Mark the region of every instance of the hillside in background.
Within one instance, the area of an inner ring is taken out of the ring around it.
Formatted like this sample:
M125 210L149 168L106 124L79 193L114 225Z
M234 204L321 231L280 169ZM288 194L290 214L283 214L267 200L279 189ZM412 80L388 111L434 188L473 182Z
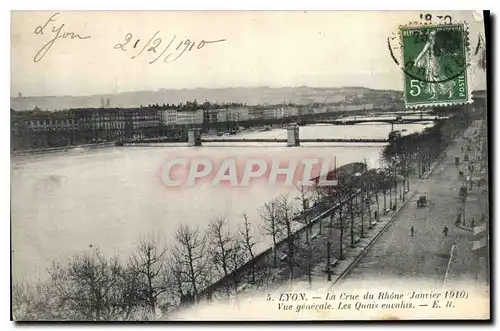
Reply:
M82 96L58 96L36 97L11 97L11 108L15 110L31 110L37 107L43 110L57 110L75 108L99 108L104 104L108 107L138 107L142 105L157 104L177 104L183 102L196 100L200 102L208 101L212 103L227 103L232 102L250 105L270 105L286 103L304 104L319 103L333 103L342 102L382 104L402 99L402 92L387 90L375 90L359 87L325 88L297 87L272 88L268 87L243 88L236 88L210 89L202 88L173 90L175 89L162 89L155 91L140 91L98 95Z

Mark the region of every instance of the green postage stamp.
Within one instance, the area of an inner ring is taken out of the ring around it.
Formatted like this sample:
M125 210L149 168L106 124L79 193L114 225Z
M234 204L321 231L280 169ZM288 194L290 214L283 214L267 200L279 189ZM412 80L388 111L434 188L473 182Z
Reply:
M404 76L404 90L406 107L444 106L468 103L470 96L468 81L467 65L468 51L467 32L465 24L448 24L444 25L429 25L400 27Z

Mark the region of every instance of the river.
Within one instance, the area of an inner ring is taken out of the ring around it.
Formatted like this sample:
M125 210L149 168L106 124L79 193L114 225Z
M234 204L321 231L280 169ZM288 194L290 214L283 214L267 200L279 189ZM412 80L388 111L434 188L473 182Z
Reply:
M169 147L165 146L119 147L96 149L76 149L72 151L40 155L16 156L11 159L11 216L13 279L23 278L44 277L53 260L64 263L74 254L90 249L90 245L97 246L107 255L117 253L125 259L142 235L154 235L167 244L173 244L173 232L181 223L204 228L210 220L222 214L229 220L234 232L241 224L245 212L253 224L253 233L257 242L256 250L263 251L269 244L269 239L262 236L258 230L261 220L257 209L266 202L277 196L284 190L294 194L298 191L292 187L280 188L258 184L247 187L214 187L208 184L174 188L165 186L161 178L161 173L165 160L173 158L221 158L233 157L245 159L254 156L270 156L285 159L309 156L336 156L338 166L348 163L366 161L369 167L379 166L379 156L384 144L319 144L311 143L292 148L279 144L240 144L231 147L221 142L198 148L181 146ZM385 124L366 124L360 125L342 126L322 125L300 127L300 138L387 138L392 126ZM286 138L286 129L278 129L270 131L241 133L238 137L247 138ZM406 129L408 133L419 131L433 123L395 125L394 130Z

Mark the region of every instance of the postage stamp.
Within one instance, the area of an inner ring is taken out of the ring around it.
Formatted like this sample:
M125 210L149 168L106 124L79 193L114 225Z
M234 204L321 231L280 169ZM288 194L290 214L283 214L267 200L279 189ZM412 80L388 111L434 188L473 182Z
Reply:
M400 28L400 32L404 77L404 90L406 107L421 107L437 105L443 106L467 103L470 98L470 92L468 84L467 37L466 25L462 24L448 24L440 25L405 26Z

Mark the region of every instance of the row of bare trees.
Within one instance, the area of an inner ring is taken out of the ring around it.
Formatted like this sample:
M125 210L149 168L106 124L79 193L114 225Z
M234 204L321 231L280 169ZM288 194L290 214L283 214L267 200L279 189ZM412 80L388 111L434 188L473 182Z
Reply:
M337 243L331 243L331 231L327 236L327 256L330 256L330 245L339 245L339 260L344 258L344 243L349 235L350 246L354 247L359 237L364 238L367 230L372 228L373 219L379 217L381 206L379 199L381 193L383 197L383 211L388 210L387 201L391 207L397 203L397 195L394 191L397 185L395 171L390 169L365 169L364 171L339 178L336 185L328 186L321 186L315 185L311 188L300 187L297 199L299 203L293 204L289 196L283 195L263 205L259 212L264 222L261 228L262 234L270 237L273 247L271 268L279 268L279 261L286 261L287 274L290 279L302 273L307 273L309 283L311 283L311 272L317 253L317 248L312 245L312 232L313 226L318 229L317 234L322 235L324 230L323 220L315 219L316 224L311 224L312 219L322 212L329 210L329 224L325 226L330 231L339 230L340 237ZM304 226L306 231L302 231L302 238L295 234L295 222ZM376 205L376 211L372 210L373 201ZM389 195L389 201L385 198Z
M148 319L154 316L159 305L168 305L168 301L162 301L171 288L169 284L169 274L165 272L166 268L166 249L159 247L157 242L150 238L144 238L138 245L129 260L123 263L115 256L107 259L97 247L91 247L91 252L87 252L74 256L66 266L54 263L49 270L49 279L29 284L25 282L13 284L13 300L12 304L14 319L19 320L65 320L98 321L142 319Z
M410 134L396 139L384 148L381 154L381 159L385 166L385 170L395 172L403 177L404 184L403 186L405 190L409 190L409 180L410 175L415 174L420 177L430 169L431 165L442 152L453 140L458 135L468 127L471 121L471 116L465 107L449 109L448 110L452 116L445 120L437 120L432 127L427 128L422 132Z
M246 215L244 224L235 236L230 233L227 218L220 216L211 221L204 233L200 229L181 225L174 233L175 242L169 248L156 237L151 236L142 238L129 258L121 261L117 256L106 258L98 247L91 247L90 251L73 256L67 265L55 263L48 271L49 275L48 279L34 282L18 282L13 285L13 315L16 320L71 320L94 321L123 320L145 320L157 318L181 305L199 301L201 291L217 279L224 277L225 281L223 285L228 296L232 286L237 286L236 276L231 280L230 275L246 261L251 260L254 256L255 241L251 230L252 226Z
M272 267L276 269L279 265L278 256L278 245L284 238L288 238L286 243L287 249L286 258L290 275L289 278L293 278L294 260L294 244L292 235L293 233L293 227L292 223L295 212L295 207L291 202L287 195L281 195L281 196L266 203L260 208L260 215L264 222L261 227L261 233L264 235L270 236L272 240Z
M369 170L360 178L341 181L336 186L307 188L301 187L296 198L284 194L262 206L259 211L263 221L260 227L261 234L271 237L273 248L269 261L257 264L253 226L246 214L240 227L231 231L228 220L223 215L215 217L203 232L198 228L181 225L176 229L173 242L169 247L156 237L143 237L129 258L124 260L116 256L108 258L96 247L91 247L90 251L74 256L67 265L55 264L50 268L48 280L28 284L14 284L13 303L14 318L18 320L82 320L89 321L155 319L185 304L192 304L214 293L228 297L237 293L241 281L259 286L269 280L269 275L285 265L279 277L291 280L298 275L307 273L310 282L313 263L311 228L310 222L319 212L336 205L340 206L330 214L330 228L340 228L340 258L343 258L343 243L346 229L350 230L351 245L355 240L355 219L368 208L366 212L371 217L372 211L366 201L372 200L375 193L390 188L391 183L386 174ZM296 234L298 228L306 226L302 239ZM362 220L361 231L363 236L364 225ZM323 231L321 221L319 232ZM244 271L239 267L245 264Z

